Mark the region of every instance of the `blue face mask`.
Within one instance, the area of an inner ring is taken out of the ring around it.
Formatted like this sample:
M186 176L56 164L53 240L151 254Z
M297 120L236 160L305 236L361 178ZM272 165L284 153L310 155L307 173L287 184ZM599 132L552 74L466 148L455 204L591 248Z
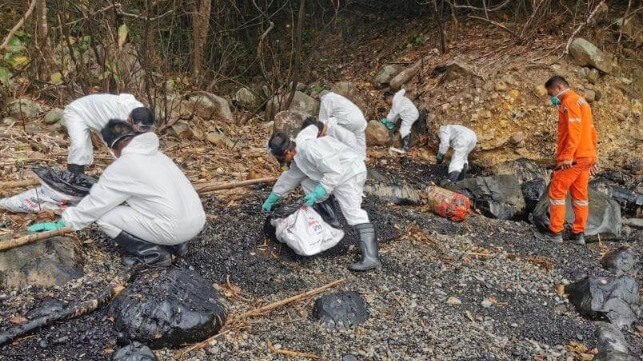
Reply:
M550 96L551 103L555 106L560 106L561 102L561 100L556 96L552 96L551 98Z

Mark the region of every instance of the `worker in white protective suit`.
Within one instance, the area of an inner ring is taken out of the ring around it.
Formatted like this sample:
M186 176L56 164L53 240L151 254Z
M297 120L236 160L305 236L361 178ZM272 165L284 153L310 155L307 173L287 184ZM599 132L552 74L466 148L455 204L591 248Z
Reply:
M312 125L300 131L294 141L288 138L285 134L280 132L273 134L269 142L270 151L278 160L292 163L290 169L282 173L262 207L262 211L269 212L276 201L288 194L306 179L314 181L316 185L312 191L306 193L304 203L310 207L326 198L333 193L339 204L346 221L354 230L357 235L362 256L360 262L351 265L350 269L356 271L366 271L380 266L376 233L366 211L361 208L363 189L367 176L366 167L363 158L333 137L326 136L317 138L318 128Z
M448 169L448 179L453 182L463 180L469 168L468 163L468 154L475 148L477 141L476 133L470 129L461 125L444 125L439 128L439 136L440 142L437 157L437 163L440 164L443 162L445 155L451 146L454 150Z
M366 140L365 131L367 127L367 122L361 110L352 102L348 99L338 94L329 92L321 96L320 109L318 119L327 127L325 134L335 138L357 152L362 158L366 159Z
M102 132L103 138L117 159L107 167L96 184L91 188L90 193L75 206L66 209L62 214L62 221L37 224L27 228L31 231L48 231L64 227L69 227L75 230L84 229L94 222L111 238L129 254L124 260L126 264L141 263L157 266L170 266L172 259L171 253L178 257L185 255L188 249L187 242L194 237L203 229L205 222L205 213L198 195L188 179L172 160L159 151L159 138L152 132L137 135L129 124L121 120L110 120Z
M400 131L400 135L402 138L403 148L405 152L409 152L411 140L410 137L412 126L419 118L420 114L417 108L411 100L405 96L405 90L401 89L397 93L389 92L384 93L383 98L384 100L391 108L386 118L381 119L381 121L389 130L393 130L397 122L401 119Z
M83 173L85 166L93 164L93 148L91 138L91 132L100 133L110 119L126 119L134 128L137 133L151 131L154 125L154 114L148 109L131 94L122 94L118 95L108 94L91 94L75 100L66 106L63 113L63 122L67 129L71 144L69 148L68 159L68 170L74 173Z

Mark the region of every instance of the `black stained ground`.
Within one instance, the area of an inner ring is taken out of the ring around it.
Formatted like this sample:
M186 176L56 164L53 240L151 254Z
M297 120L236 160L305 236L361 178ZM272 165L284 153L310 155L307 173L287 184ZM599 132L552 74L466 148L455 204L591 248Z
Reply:
M361 282L389 282L397 292L420 295L426 303L434 303L434 312L421 317L438 318L451 312L445 303L436 301L432 292L437 287L448 294L458 297L466 308L478 316L493 318L495 332L516 339L528 339L551 345L564 344L580 340L589 347L595 347L594 327L591 322L578 317L570 304L556 304L552 298L539 293L522 294L505 288L496 279L474 279L462 287L462 278L485 268L485 261L474 258L467 263L464 258L453 258L446 264L434 253L428 252L425 258L407 255L407 250L420 247L404 236L410 227L417 226L428 234L450 237L466 237L472 245L507 255L519 260L526 260L530 257L541 257L552 263L552 279L574 280L586 273L606 273L600 268L598 247L554 246L537 242L532 234L532 226L523 222L500 221L474 216L462 223L454 223L426 212L422 208L396 206L367 196L364 205L377 229L381 243L383 266L377 275L364 276ZM246 298L274 301L276 295L290 295L319 286L302 273L321 264L320 279L335 279L332 269L343 269L357 257L352 232L345 226L346 236L336 247L315 257L300 257L284 246L271 241L263 232L265 217L260 211L260 205L270 189L255 189L239 206L228 208L226 200L213 196L205 202L209 221L205 229L191 244L191 251L180 264L192 267L211 283L222 285L228 282L239 286ZM105 360L112 351L119 349L118 335L107 315L107 306L98 311L42 330L0 349L0 358L4 360ZM5 290L0 296L1 330L10 327L9 318L50 303L56 299L64 299L64 303L96 294L110 280L102 279L93 288L72 290L61 288L48 289L34 288L18 293L23 297L29 292L29 301L17 306L11 299L16 296ZM377 171L400 182L405 181L419 186L438 179L441 169L430 165L415 165L401 160L405 172L402 176L385 167L376 166ZM483 308L479 302L491 289L500 303L505 302L512 307ZM88 247L88 252L111 252L117 261L116 249L107 242L98 242ZM634 352L640 354L643 347L641 337L628 333L627 337ZM517 348L510 357L518 359L530 359L530 355ZM641 237L639 232L628 244L641 254L641 242L630 242ZM392 314L405 312L403 305L390 304ZM275 340L294 338L273 330ZM310 351L316 351L314 335L310 335ZM421 342L409 340L410 347L422 348ZM295 201L296 194L281 202ZM436 341L433 347L449 347ZM393 344L407 342L402 340L392 340ZM305 333L297 337L308 337Z

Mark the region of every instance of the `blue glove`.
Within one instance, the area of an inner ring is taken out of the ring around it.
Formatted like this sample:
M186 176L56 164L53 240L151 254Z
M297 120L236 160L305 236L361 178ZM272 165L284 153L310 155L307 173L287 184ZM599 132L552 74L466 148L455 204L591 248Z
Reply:
M265 212L270 212L272 207L280 198L281 197L276 194L277 193L271 192L267 199L265 201L262 206L262 211Z
M321 200L325 198L327 195L327 193L324 187L320 184L318 184L312 192L308 194L304 197L304 203L308 206L313 206L316 202Z
M64 228L66 226L63 220L59 220L54 222L50 222L36 223L28 227L27 230L31 232L35 232L52 231Z
M379 121L387 127L387 129L392 130L394 129L395 125L386 118L383 118Z
M441 153L438 153L436 157L437 161L437 164L441 164L444 160L445 155Z

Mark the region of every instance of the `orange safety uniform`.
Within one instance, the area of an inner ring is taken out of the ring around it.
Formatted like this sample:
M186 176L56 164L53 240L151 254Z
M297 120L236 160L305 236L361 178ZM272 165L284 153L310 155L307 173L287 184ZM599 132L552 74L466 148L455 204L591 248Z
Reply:
M588 186L591 168L597 161L597 133L593 124L591 108L585 99L570 89L564 94L559 106L558 137L556 157L557 166L560 167L563 161L574 161L572 168L555 170L548 192L550 202L550 230L554 233L562 232L564 228L565 214L565 201L566 195L570 190L575 218L573 226L573 233L577 234L585 231L586 224L589 212L588 195Z

